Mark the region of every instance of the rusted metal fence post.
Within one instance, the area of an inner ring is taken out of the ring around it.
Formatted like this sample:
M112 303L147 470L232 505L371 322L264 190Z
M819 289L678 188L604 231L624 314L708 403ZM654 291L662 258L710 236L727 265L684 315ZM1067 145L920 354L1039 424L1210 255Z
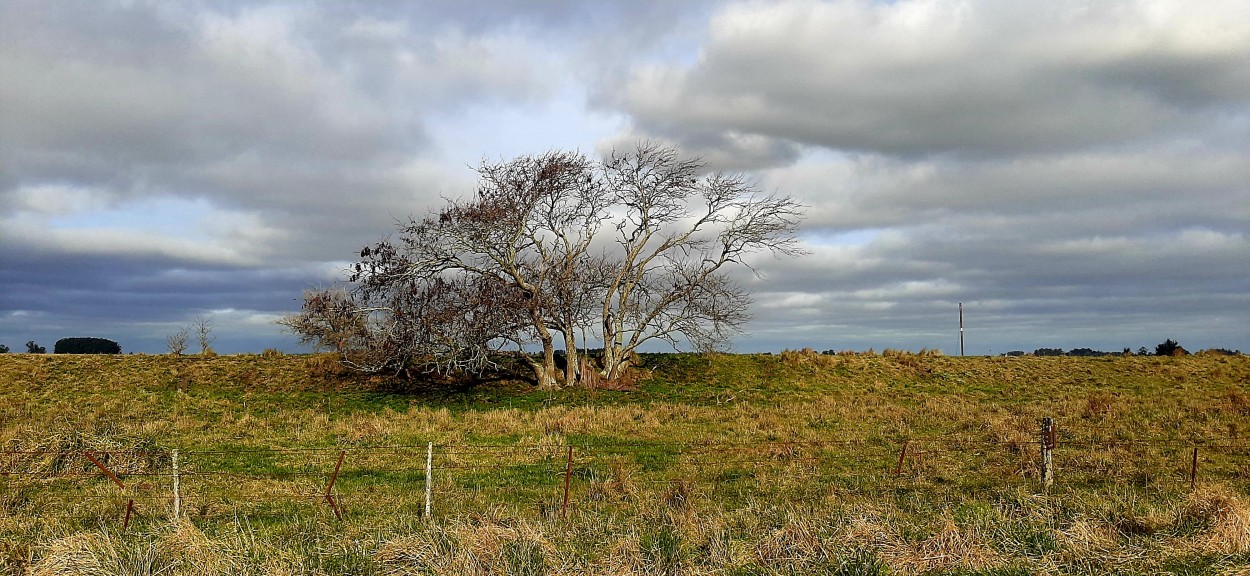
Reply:
M82 453L114 483L122 490L126 488L124 484L113 471L108 468L89 451ZM133 498L128 499L126 512L123 525L123 530L127 529L134 509L134 505Z
M124 490L125 486L121 480L117 477L115 473L108 468L95 457L90 451L84 452L85 456L109 478L113 482L120 488Z
M332 490L339 474L345 455L345 450L341 450L334 470L331 477L324 494L324 498L330 505L337 519L341 521L342 517L340 508L332 494Z
M901 474L903 465L908 452L909 444L909 440L905 440L901 449L897 464L893 474L897 476Z
M1191 491L1196 490L1196 482L1198 463L1198 455L1199 449L1196 445L1192 451L1191 472L1190 477Z

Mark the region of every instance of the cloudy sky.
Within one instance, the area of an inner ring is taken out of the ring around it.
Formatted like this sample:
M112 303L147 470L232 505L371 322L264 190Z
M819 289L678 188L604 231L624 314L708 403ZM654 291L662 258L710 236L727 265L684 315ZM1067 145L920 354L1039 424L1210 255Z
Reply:
M736 343L736 350L934 348L958 354L958 302L964 304L968 354L1044 347L1149 348L1169 337L1190 348L1250 349L1250 1L853 0L773 2L299 2L197 1L193 2L2 0L0 4L0 342L19 352L32 339L48 347L65 336L111 337L127 351L163 352L165 337L201 314L214 318L220 353L300 348L271 321L296 309L302 289L332 283L360 247L390 232L396 221L472 191L475 164L559 147L598 155L644 138L675 144L722 170L749 173L764 190L794 195L810 207L801 232L810 256L755 262L765 278L744 278L754 292L756 318Z

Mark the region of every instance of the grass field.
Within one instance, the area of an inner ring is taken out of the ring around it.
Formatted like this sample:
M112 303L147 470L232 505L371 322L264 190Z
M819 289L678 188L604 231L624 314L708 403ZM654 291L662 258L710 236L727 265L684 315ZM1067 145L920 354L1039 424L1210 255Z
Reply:
M453 390L347 377L327 357L238 355L213 357L0 355L0 472L0 574L850 574L1250 574L1250 360L1246 356L961 358L903 353L822 355L806 351L769 355L650 355L637 389L537 391L506 380ZM1039 480L1039 419L1056 420L1055 484L1046 491ZM434 444L431 517L424 516L427 446ZM181 517L173 519L173 450L178 450ZM89 451L125 485L119 488L82 454ZM323 495L330 480L341 520ZM1198 448L1197 483L1191 488L1194 448Z

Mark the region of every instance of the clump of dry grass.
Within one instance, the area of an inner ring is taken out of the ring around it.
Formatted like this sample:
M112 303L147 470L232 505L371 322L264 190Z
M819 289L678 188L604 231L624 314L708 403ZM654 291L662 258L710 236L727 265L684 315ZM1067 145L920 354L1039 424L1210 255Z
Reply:
M1003 564L1005 560L996 552L978 535L961 529L950 517L944 517L940 526L933 535L921 541L885 549L886 555L891 564L904 570L919 573L938 571L967 570L979 570Z
M805 565L823 562L835 555L835 549L831 541L821 536L821 529L816 524L815 520L804 515L790 512L781 526L769 531L758 540L754 548L755 559L763 566L784 566L797 568Z
M1234 389L1228 391L1223 395L1222 400L1225 407L1233 413L1243 416L1250 416L1250 394Z
M332 353L320 353L310 355L304 358L303 363L304 372L309 378L319 380L330 380L344 376L349 374L349 370L342 363L339 355Z
M1073 521L1065 528L1056 532L1056 540L1062 550L1066 553L1069 558L1077 558L1093 556L1100 557L1108 557L1116 550L1118 534L1114 528L1105 521L1087 518L1081 518Z
M106 565L110 562L107 555L108 542L94 533L79 533L55 540L46 545L40 558L31 569L30 576L62 576L66 575L85 576L113 576Z
M1091 394L1086 397L1085 404L1080 414L1083 419L1099 421L1116 415L1118 405L1116 397L1111 393L1103 391L1099 391Z
M881 356L889 358L904 358L909 357L930 358L942 356L941 350L937 349L922 348L917 352L912 352L908 350L902 350L887 348L882 351Z
M1182 521L1194 522L1206 527L1198 537L1195 543L1198 550L1211 553L1226 554L1250 553L1250 501L1223 486L1203 486L1189 495L1185 502L1180 516Z
M594 502L629 502L637 499L640 488L634 481L635 468L619 459L615 459L609 463L609 476L601 480L592 478L588 488L588 498Z
M695 482L687 478L680 478L668 482L661 497L662 503L671 510L679 512L687 512L691 510L693 506L693 501L697 496L696 492L698 489Z
M840 518L836 536L842 541L850 545L860 547L870 547L878 549L887 549L899 546L900 539L895 528L876 506L859 506L857 510L847 512Z
M334 434L340 445L377 445L387 443L392 436L394 429L393 419L383 416L368 414L354 414L345 419L339 420L331 424Z
M218 537L210 537L190 522L184 519L159 527L154 533L135 531L124 533L103 529L77 532L52 540L38 549L28 576L232 576L244 574L289 575L314 573L307 559L298 557L288 549L301 543L288 541L277 543L258 538L255 530L249 526L237 524Z
M383 575L390 576L437 574L487 575L492 574L544 574L548 572L552 558L558 558L558 552L539 527L526 521L510 518L499 511L488 511L481 515L475 515L462 520L453 520L431 524L423 532L390 540L381 544L372 557Z
M778 356L783 364L800 367L826 368L831 367L836 365L838 360L835 355L821 354L809 347L796 351L787 349L782 351Z
M90 453L113 472L120 474L136 474L153 472L167 465L169 460L168 451L157 446L151 438L139 437L112 429L83 429L66 426L59 427L39 433L31 432L28 436L36 436L33 440L23 441L18 438L11 439L9 445L15 452L6 455L6 461L11 470L52 475L65 473L98 471L85 454Z
M169 560L170 571L176 573L213 574L235 574L244 572L247 566L244 561L245 555L243 551L225 541L211 539L188 520L179 520L173 524L172 529L156 542L156 550L160 556Z
M0 540L0 574L25 575L30 573L31 553L29 544L21 543L5 540Z

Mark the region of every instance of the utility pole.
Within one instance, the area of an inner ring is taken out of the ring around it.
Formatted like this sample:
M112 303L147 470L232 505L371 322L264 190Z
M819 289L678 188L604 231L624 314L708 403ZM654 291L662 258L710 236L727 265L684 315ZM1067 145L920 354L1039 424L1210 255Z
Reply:
M962 303L959 303L959 325L960 347L960 353L961 357L964 356L964 329L963 318Z

